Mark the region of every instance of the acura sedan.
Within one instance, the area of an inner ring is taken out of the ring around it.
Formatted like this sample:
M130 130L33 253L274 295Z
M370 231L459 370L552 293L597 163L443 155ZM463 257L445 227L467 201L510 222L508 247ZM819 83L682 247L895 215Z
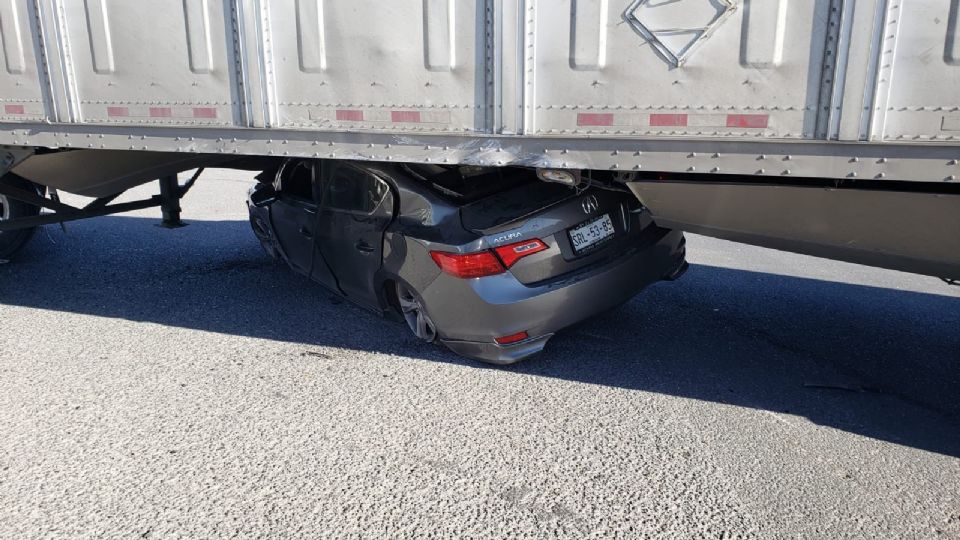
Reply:
M540 352L556 332L623 303L651 283L678 278L686 268L683 232L659 228L634 196L615 183L583 182L577 188L541 181L534 170L292 159L260 175L248 198L251 226L266 251L299 272L353 302L378 313L402 318L416 337L429 342L438 341L460 355L498 364L510 364Z

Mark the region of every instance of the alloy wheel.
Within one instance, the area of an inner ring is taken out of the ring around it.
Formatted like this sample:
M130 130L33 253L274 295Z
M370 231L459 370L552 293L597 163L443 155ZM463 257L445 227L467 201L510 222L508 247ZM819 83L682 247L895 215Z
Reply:
M432 342L436 339L437 335L436 329L434 324L426 313L421 300L417 294L409 288L401 284L397 284L397 296L401 313L406 321L409 328L418 338L428 342Z

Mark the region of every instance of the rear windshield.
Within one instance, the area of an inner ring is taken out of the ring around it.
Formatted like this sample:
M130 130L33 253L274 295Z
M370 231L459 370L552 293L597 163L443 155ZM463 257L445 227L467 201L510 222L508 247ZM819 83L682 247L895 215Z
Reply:
M534 172L521 169L505 169L471 166L450 166L414 164L404 166L416 179L444 198L460 204L468 204L507 190L528 184L537 180Z

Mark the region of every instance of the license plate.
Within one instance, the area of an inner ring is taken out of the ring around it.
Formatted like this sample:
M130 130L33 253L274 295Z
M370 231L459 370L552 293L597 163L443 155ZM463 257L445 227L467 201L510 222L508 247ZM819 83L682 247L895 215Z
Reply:
M575 253L579 253L608 239L616 233L611 219L608 213L569 230L569 234Z

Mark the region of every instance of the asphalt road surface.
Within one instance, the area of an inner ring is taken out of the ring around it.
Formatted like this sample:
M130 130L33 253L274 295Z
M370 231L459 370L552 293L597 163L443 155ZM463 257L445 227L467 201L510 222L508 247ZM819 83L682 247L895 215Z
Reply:
M931 278L822 260L698 237L689 239L691 270L680 282L657 284L621 308L556 337L542 356L512 368L491 368L414 340L403 325L366 314L267 259L249 231L243 201L250 175L213 171L184 202L186 229L161 230L155 210L46 228L17 262L0 266L0 538L461 537L960 538L960 289Z

